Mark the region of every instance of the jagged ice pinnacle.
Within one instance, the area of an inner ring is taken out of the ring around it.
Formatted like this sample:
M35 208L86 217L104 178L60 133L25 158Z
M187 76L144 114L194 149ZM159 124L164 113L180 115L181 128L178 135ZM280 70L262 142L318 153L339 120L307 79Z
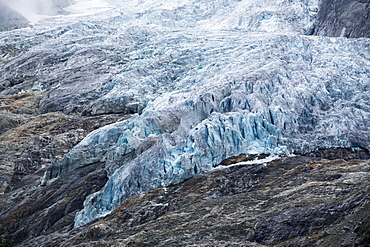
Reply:
M187 72L178 82L184 88L166 94L149 103L141 115L137 115L123 122L111 125L92 133L67 156L69 163L74 165L83 163L104 161L112 175L103 190L91 196L84 202L85 209L76 215L76 226L110 212L129 197L160 187L178 183L196 174L210 169L226 158L244 153L265 153L276 154L298 152L306 152L320 148L361 146L369 149L369 91L370 85L369 74L369 49L366 42L338 39L331 41L328 37L315 40L297 36L292 37L282 36L273 37L264 35L238 34L231 33L209 34L205 37L189 35L194 39L194 45L202 38L217 42L218 52L209 47L201 49L195 45L188 48L190 54L201 52L204 59L197 68ZM173 42L181 42L182 37Z

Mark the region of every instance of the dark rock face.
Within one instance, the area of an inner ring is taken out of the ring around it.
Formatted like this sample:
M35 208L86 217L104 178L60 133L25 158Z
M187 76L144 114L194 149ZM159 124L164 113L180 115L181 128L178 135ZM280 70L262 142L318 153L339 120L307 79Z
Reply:
M6 31L21 28L28 27L29 25L29 21L20 14L17 12L11 9L4 4L0 2L0 31Z
M82 117L57 113L37 114L41 93L27 93L9 96L1 96L0 101L0 170L2 171L0 175L0 192L6 191L9 192L25 186L35 185L39 185L43 171L38 172L38 170L51 164L54 159L62 157L68 152L90 132L100 127L114 122L123 117L123 115L102 115L94 117Z
M7 218L0 221L1 236L7 232L13 232L9 238L16 239L15 244L32 236L36 236L46 231L52 232L56 229L73 228L75 213L83 208L82 204L86 196L99 190L103 187L107 179L102 164L93 164L72 173L52 185L40 187L44 173L44 169L50 165L55 159L60 158L69 151L91 131L105 125L119 120L124 115L103 115L95 117L83 117L56 113L38 114L38 107L41 96L40 92L31 92L27 93L0 97L0 212L1 218Z
M320 5L314 32L315 35L331 36L340 37L338 36L354 38L365 37L370 37L370 1L366 0L322 0Z
M39 187L33 190L28 189L28 193L21 198L15 193L7 193L2 199L3 202L11 202L18 206L9 211L5 210L1 211L1 219L0 224L1 234L6 236L9 239L14 239L14 243L17 245L21 243L25 240L34 238L42 234L51 233L57 230L71 230L73 226L74 213L82 208L84 199L90 194L100 190L107 180L106 174L101 164L96 164L74 171L74 172L50 185L43 187ZM24 199L20 202L13 199Z
M369 220L370 200L370 185L368 179L370 172L370 159L359 159L345 160L350 153L354 157L370 157L366 151L351 152L340 149L314 153L308 156L299 156L283 158L264 164L223 166L208 173L198 175L183 183L163 189L157 189L147 194L130 199L106 217L82 227L72 230L68 227L40 232L31 236L25 229L35 229L29 219L38 214L20 214L26 206L11 211L2 217L1 222L7 222L0 228L8 230L7 238L17 239L19 246L32 246L36 245L51 246L223 246L352 246L356 243L366 243L366 227ZM19 229L9 227L16 222L30 222ZM61 186L62 181L49 186ZM67 193L67 199L71 195L72 191ZM46 188L36 193L42 193Z

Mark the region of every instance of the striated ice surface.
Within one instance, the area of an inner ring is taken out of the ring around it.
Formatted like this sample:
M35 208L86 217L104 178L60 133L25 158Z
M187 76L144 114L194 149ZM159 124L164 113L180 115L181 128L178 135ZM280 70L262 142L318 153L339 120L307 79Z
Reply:
M94 131L45 174L45 182L73 170L93 163L104 162L110 178L104 188L86 199L83 210L76 215L75 226L79 226L109 213L130 197L183 181L199 173L212 169L225 159L235 155L261 153L280 155L303 153L320 148L335 147L358 147L370 149L370 39L353 39L306 36L312 32L318 5L317 0L261 1L233 0L188 0L158 1L140 0L126 1L110 0L96 5L98 10L88 16L80 14L78 4L68 7L71 15L46 19L31 29L0 34L0 46L22 50L17 57L6 57L5 65L1 67L0 94L11 94L27 91L40 91L45 92L40 104L40 112L59 111L89 115L112 113L130 113L132 117Z

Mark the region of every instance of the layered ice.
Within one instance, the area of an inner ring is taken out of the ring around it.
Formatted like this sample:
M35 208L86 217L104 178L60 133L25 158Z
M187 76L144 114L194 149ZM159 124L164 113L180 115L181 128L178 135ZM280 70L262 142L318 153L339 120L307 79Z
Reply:
M120 1L110 0L106 2L123 6L112 9L105 5L98 5L109 10L87 16L77 15L49 20L32 29L0 35L0 45L22 50L16 58L8 57L4 66L0 67L2 95L34 90L45 92L40 104L40 112L59 111L89 115L113 113L133 114L130 118L94 131L45 174L45 182L84 166L99 162L104 163L110 179L102 190L88 197L84 204L84 209L76 215L75 225L79 226L109 213L130 197L183 181L197 174L214 168L223 160L235 155L262 153L277 155L308 152L319 148L338 147L357 147L369 149L370 105L370 52L369 39L332 38L308 36L312 32L318 5L316 0L263 1L231 0L175 0L170 3L160 0Z

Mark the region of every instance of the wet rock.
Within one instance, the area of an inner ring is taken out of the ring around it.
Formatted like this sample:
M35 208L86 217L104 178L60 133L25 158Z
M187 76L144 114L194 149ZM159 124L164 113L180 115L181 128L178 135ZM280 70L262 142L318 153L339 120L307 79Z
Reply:
M305 156L316 157L318 157L332 160L337 159L349 160L356 159L370 159L370 155L369 151L363 148L359 147L354 147L352 148L336 148L324 149L320 149L314 152L312 152L305 154Z
M52 113L40 114L38 106L43 93L37 91L13 95L1 96L0 103L0 215L6 219L0 221L1 235L8 239L14 239L16 244L30 237L34 237L46 232L52 232L57 229L73 229L75 213L83 208L83 202L88 195L101 189L108 179L102 163L96 163L70 173L68 177L62 178L51 185L41 186L45 170L55 160L62 157L69 151L90 132L100 127L125 118L125 115L114 114L91 117L83 117L76 115L68 115L61 113ZM12 232L11 236L6 234Z
M34 173L38 170L47 166L50 166L54 159L62 158L64 154L68 152L90 132L95 129L120 119L123 115L114 115L94 117L86 117L70 116L58 113L50 113L21 119L22 123L7 131L0 136L0 164L5 165L8 172L12 174L10 180L9 176L1 175L1 180L9 181L1 187L1 191L5 190L10 191L20 186L18 183L23 183L22 179L26 176ZM35 186L40 184L40 177L44 175L41 172L35 182ZM6 121L11 122L12 118L6 115L4 119L11 119Z
M0 111L3 112L17 114L36 114L38 110L38 107L42 94L38 92L30 92L26 93L6 96L0 96Z

